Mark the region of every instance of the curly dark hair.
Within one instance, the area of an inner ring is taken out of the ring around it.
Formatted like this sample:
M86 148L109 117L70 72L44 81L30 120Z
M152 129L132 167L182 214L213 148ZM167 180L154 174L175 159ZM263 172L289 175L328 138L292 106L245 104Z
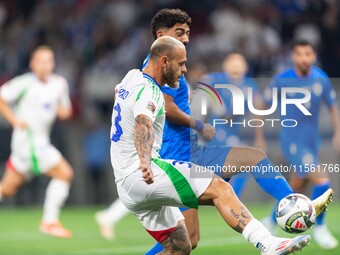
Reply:
M304 39L297 39L299 40L294 40L292 43L291 49L292 47L293 51L296 47L301 46L309 46L315 51L317 50L315 45L309 41Z
M186 23L189 27L191 24L191 17L184 11L180 9L160 9L154 16L151 22L151 29L154 39L157 39L157 31L162 28L169 28L173 27L176 23L184 24Z

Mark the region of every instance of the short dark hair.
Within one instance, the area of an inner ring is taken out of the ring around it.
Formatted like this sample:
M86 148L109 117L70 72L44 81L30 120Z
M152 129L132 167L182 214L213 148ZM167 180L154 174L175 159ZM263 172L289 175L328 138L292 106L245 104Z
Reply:
M316 50L316 48L314 44L307 40L303 39L298 39L300 40L294 40L292 44L292 49L293 51L296 47L301 46L310 46L315 52Z
M176 23L185 24L185 23L189 26L191 26L191 17L184 11L180 9L160 9L154 16L151 22L151 29L154 39L157 39L157 31L162 28L172 28Z

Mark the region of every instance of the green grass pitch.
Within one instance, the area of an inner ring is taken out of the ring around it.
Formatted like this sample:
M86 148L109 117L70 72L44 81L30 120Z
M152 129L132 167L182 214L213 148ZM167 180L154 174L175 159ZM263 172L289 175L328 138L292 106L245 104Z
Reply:
M102 239L98 231L97 225L94 220L94 213L101 208L95 207L68 207L63 210L62 215L62 223L73 231L73 238L66 240L58 239L41 234L38 230L38 225L41 215L41 208L20 207L14 208L0 207L0 255L7 255L98 255L112 254L117 255L133 255L142 254L155 243L142 227L136 218L131 214L118 223L116 230L117 239L113 242L108 242ZM243 237L232 230L224 223L214 208L210 207L201 207L200 212L201 238L199 246L192 254L197 255L258 254L255 248L246 242ZM340 213L340 204L331 204L327 220L330 228L337 238L340 239L340 224L338 216ZM340 255L340 248L332 251L322 251L313 241L310 246L305 249L302 254L321 255L327 254ZM270 204L266 205L250 205L249 207L255 217L260 218L264 217L270 210ZM289 236L289 234L285 234L279 230L281 235Z

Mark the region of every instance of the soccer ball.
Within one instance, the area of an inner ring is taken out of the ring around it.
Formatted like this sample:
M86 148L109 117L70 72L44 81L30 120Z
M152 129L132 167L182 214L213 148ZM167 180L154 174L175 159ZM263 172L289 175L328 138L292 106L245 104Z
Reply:
M287 196L280 201L277 207L276 212L276 219L279 226L285 231L289 233L302 233L310 228L314 225L316 216L315 209L313 205L311 200L304 195L295 193Z

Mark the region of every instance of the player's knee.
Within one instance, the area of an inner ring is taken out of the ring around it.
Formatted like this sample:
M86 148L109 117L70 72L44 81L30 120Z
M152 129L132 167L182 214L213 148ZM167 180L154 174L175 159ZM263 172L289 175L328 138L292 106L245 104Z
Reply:
M234 195L234 192L232 186L227 182L220 178L214 178L214 185L216 188L216 198L222 198L226 196Z
M69 169L65 174L65 180L69 181L70 183L72 181L74 177L74 173L72 169L70 167Z
M71 182L73 180L74 174L72 168L68 166L69 167L66 167L63 169L62 170L60 173L60 179L65 180L63 181Z

